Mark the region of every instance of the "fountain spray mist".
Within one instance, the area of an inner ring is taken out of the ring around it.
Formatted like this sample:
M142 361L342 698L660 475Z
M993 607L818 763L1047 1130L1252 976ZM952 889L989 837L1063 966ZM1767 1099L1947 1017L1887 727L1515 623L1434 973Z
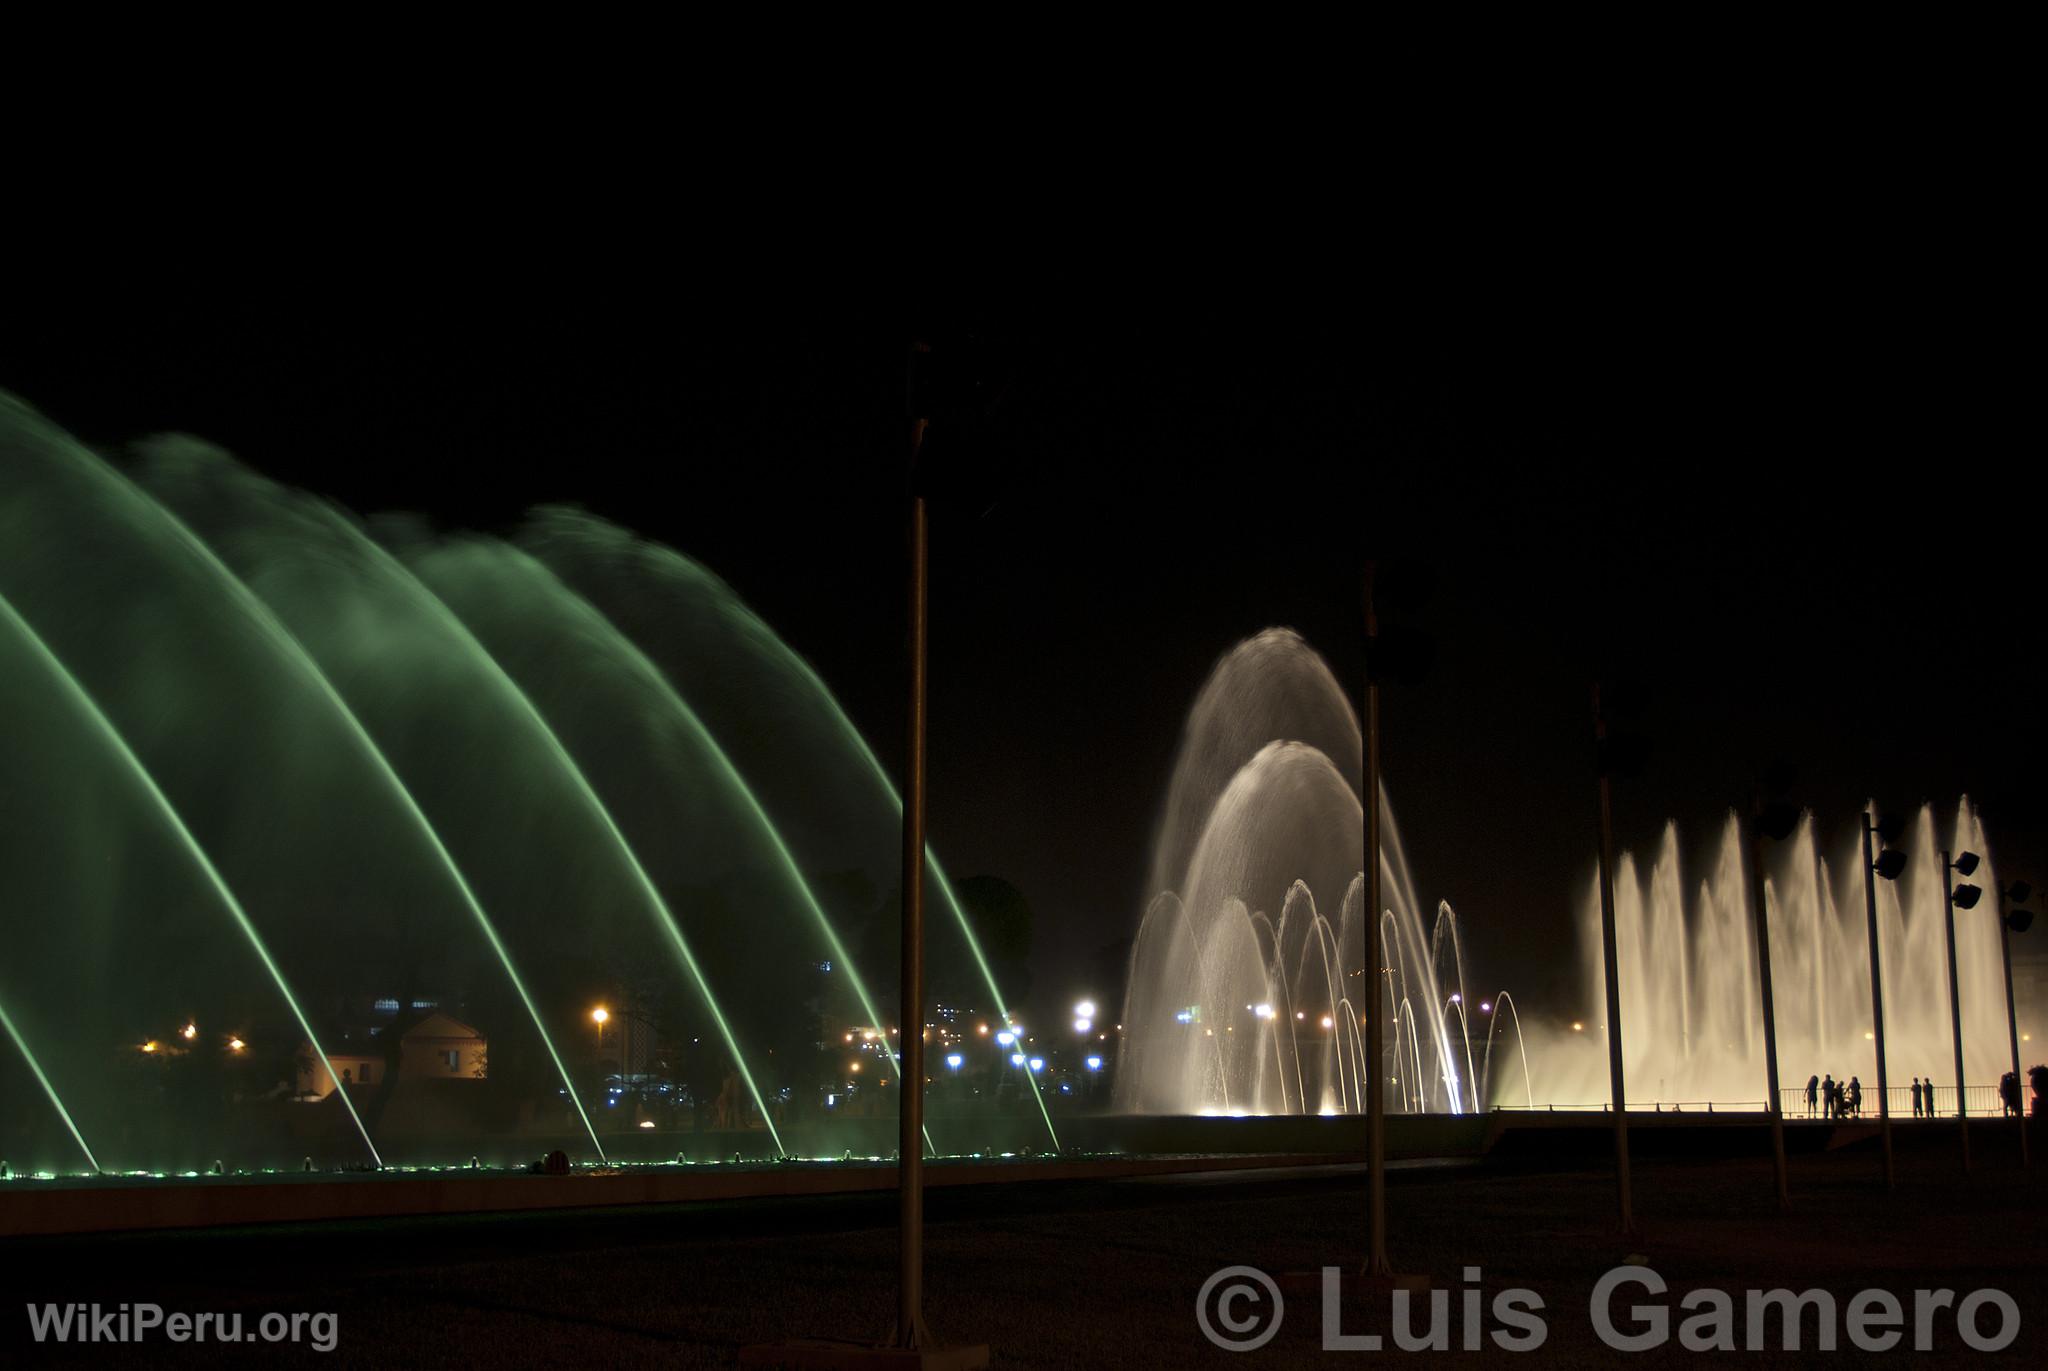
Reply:
M381 565L389 570L474 658L504 694L530 722L549 753L586 804L642 890L658 926L666 933L716 1025L780 1155L785 1153L781 1138L733 1031L676 918L604 802L540 710L456 614L405 565L351 527L336 520L339 529ZM808 887L791 862L788 866L804 899L832 938L835 949L843 952ZM758 806L753 807L785 862L789 856Z
M562 563L595 551L609 564L628 563L710 601L717 615L735 627L750 649L771 658L783 674L822 706L840 742L858 758L900 820L903 802L888 772L817 670L710 571L674 549L654 544L576 510L550 507L537 515L522 540L565 581L574 582ZM983 947L930 843L926 845L926 863L1000 1018L1007 1024L1014 1021ZM766 809L695 710L682 703L682 689L634 646L640 657L685 710L760 816L762 824L773 831ZM1035 1076L1024 1073L1055 1151L1061 1146ZM624 644L633 645L631 635L606 621ZM592 596L578 587L578 594L588 603ZM592 603L592 613L604 613Z
M527 1011L600 1158L606 1155L533 999L492 922L446 845L381 749L310 654L257 595L224 563L208 544L171 511L93 453L67 440L63 453L102 487L164 526L225 590L231 601L241 607L276 654L315 690L408 818L443 869L486 940Z
M0 616L27 642L141 786L204 874L271 977L332 1081L339 1081L297 999L240 902L143 764L91 697L4 595L0 595ZM383 1162L345 1088L335 1089L376 1165L381 1169Z

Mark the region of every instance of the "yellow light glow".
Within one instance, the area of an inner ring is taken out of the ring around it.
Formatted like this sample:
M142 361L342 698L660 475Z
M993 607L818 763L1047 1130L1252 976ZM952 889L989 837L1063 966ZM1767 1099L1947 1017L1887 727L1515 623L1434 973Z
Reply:
M141 1046L141 1050L145 1053L155 1053L158 1049L159 1045L155 1040L145 1042Z
M197 1033L196 1023L188 1022L180 1031L181 1036L189 1041L195 1038Z
M1574 1021L1571 1026L1573 1032L1582 1032L1584 1026L1582 1022Z
M1324 1015L1319 1022L1322 1029L1328 1030L1333 1028L1334 1022L1332 1016Z
M850 1064L849 1070L853 1073L858 1073L861 1069L861 1065L858 1061Z
M989 1027L986 1023L982 1023L977 1026L977 1033L981 1035L986 1035L990 1032Z
M244 1050L246 1043L237 1037L231 1037L228 1042L228 1047L232 1051L238 1052Z
M591 1016L593 1022L601 1026L608 1022L610 1015L608 1010L604 1006L599 1006L592 1011Z
M1870 1031L1866 1031L1863 1035L1866 1041L1874 1040L1874 1033Z

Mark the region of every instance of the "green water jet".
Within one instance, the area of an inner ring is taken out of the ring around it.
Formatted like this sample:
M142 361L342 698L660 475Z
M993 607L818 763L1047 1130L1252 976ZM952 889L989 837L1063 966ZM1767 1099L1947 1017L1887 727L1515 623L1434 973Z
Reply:
M87 449L70 444L72 454L119 495L139 504L148 514L162 521L221 583L286 661L296 668L328 704L439 860L525 1007L601 1160L606 1154L534 1002L489 917L440 836L373 738L309 653L260 598L225 564L209 545L171 511Z
M203 873L265 967L322 1064L376 1165L383 1165L373 1141L327 1057L284 976L243 907L163 791L99 706L4 595L0 595L0 615L31 648L135 778ZM8 1029L27 1056L27 1049L9 1024Z
M826 939L836 962L845 965L848 979L863 1010L878 1029L883 1025L879 1010L837 932L774 823L729 756L662 671L646 654L596 607L524 553L514 553L534 565L536 572L558 588L565 605L585 620L586 624L613 646L623 659L668 702L710 756L730 789L774 851L780 865L806 909ZM900 1082L902 1068L896 1053L883 1053ZM936 1154L927 1131L926 1148Z
M737 1039L674 915L600 796L537 706L446 603L399 560L346 525L344 530L390 570L447 629L502 691L531 722L545 746L604 829L646 897L657 922L666 933L713 1018L780 1155L785 1152L771 1114L742 1055Z
M99 1164L51 1082L25 1040L5 1011L4 1006L0 1006L0 1024L19 1051L61 1119L97 1174L101 1171Z

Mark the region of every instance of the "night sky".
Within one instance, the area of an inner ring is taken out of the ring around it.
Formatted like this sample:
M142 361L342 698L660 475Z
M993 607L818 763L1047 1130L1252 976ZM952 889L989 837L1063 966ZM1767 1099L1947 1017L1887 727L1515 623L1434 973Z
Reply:
M1368 555L1421 560L1437 587L1416 620L1438 643L1431 674L1385 695L1385 773L1422 897L1450 899L1466 922L1476 979L1567 1012L1572 908L1590 875L1594 840L1587 683L1601 669L1650 687L1651 768L1616 792L1620 841L1643 849L1676 816L1696 854L1769 763L1788 760L1831 837L1848 834L1858 802L1979 801L2005 875L2048 878L2041 783L2042 491L2036 443L2017 441L2018 360L1935 301L1776 300L1704 281L1690 298L1435 323L1406 333L1336 303L1263 316L1094 319L708 318L674 303L78 311L5 331L0 382L88 441L110 444L168 429L204 435L267 473L363 511L419 509L444 526L504 530L532 503L572 501L682 549L717 571L820 670L892 768L901 756L904 345L912 330L980 338L1007 385L974 470L941 472L932 548L931 819L933 842L954 874L995 873L1019 885L1037 911L1034 1001L1113 994L1102 952L1135 930L1152 835L1185 711L1217 656L1261 627L1292 625L1359 686L1361 569Z

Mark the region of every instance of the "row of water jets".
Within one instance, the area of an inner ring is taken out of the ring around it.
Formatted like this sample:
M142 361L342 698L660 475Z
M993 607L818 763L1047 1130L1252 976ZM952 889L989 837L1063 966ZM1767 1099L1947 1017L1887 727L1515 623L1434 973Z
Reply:
M1155 845L1151 890L1130 960L1118 1103L1147 1113L1355 1113L1364 1109L1366 995L1361 734L1350 702L1320 656L1292 631L1274 628L1240 644L1220 660L1190 710ZM1460 1112L1498 1106L1598 1107L1609 1101L1605 1027L1599 903L1590 877L1577 916L1581 953L1579 1005L1525 1024L1509 992L1474 998L1467 985L1463 932L1448 903L1421 904L1383 786L1380 934L1384 962L1373 979L1390 1032L1381 1064L1391 1109ZM1623 853L1614 877L1624 1063L1630 1105L1711 1101L1758 1106L1765 1088L1757 958L1740 823L1731 814L1703 871L1687 874L1675 824L1648 861ZM1772 936L1780 1057L1788 1076L1875 1074L1861 865L1852 833L1831 863L1812 815L1766 859L1765 896ZM1951 1061L1940 849L1988 851L1980 820L1965 799L1944 832L1931 805L1920 810L1904 844L1913 856L1905 879L1877 890L1891 1070L1925 1076ZM1956 952L1967 1078L1988 1081L2006 1069L2001 962L1995 913L1958 918Z
M11 955L0 970L0 1025L87 1162L102 1169L87 1134L120 1136L119 1170L151 1163L127 1099L104 1067L104 1043L144 1005L248 1004L251 977L269 988L334 1076L302 982L340 983L339 968L447 981L481 946L527 1021L598 1156L604 1152L549 1022L577 959L644 970L666 959L712 1025L779 1152L783 1146L757 1074L767 1028L743 1007L774 996L773 971L722 992L699 950L704 937L730 944L721 961L742 974L761 925L694 930L669 893L723 870L763 905L794 910L804 950L834 967L870 1024L887 1021L806 870L883 855L901 803L879 761L813 670L702 567L574 510L538 511L518 541L437 537L404 520L373 529L327 502L276 486L203 443L174 437L139 445L120 468L0 394L0 676L11 717L6 823L0 825ZM1010 1016L952 888L934 859L931 878L999 1013ZM368 1160L383 1164L370 1124L338 1090ZM778 744L805 750L806 774L772 764ZM543 995L530 982L535 964L556 983Z

